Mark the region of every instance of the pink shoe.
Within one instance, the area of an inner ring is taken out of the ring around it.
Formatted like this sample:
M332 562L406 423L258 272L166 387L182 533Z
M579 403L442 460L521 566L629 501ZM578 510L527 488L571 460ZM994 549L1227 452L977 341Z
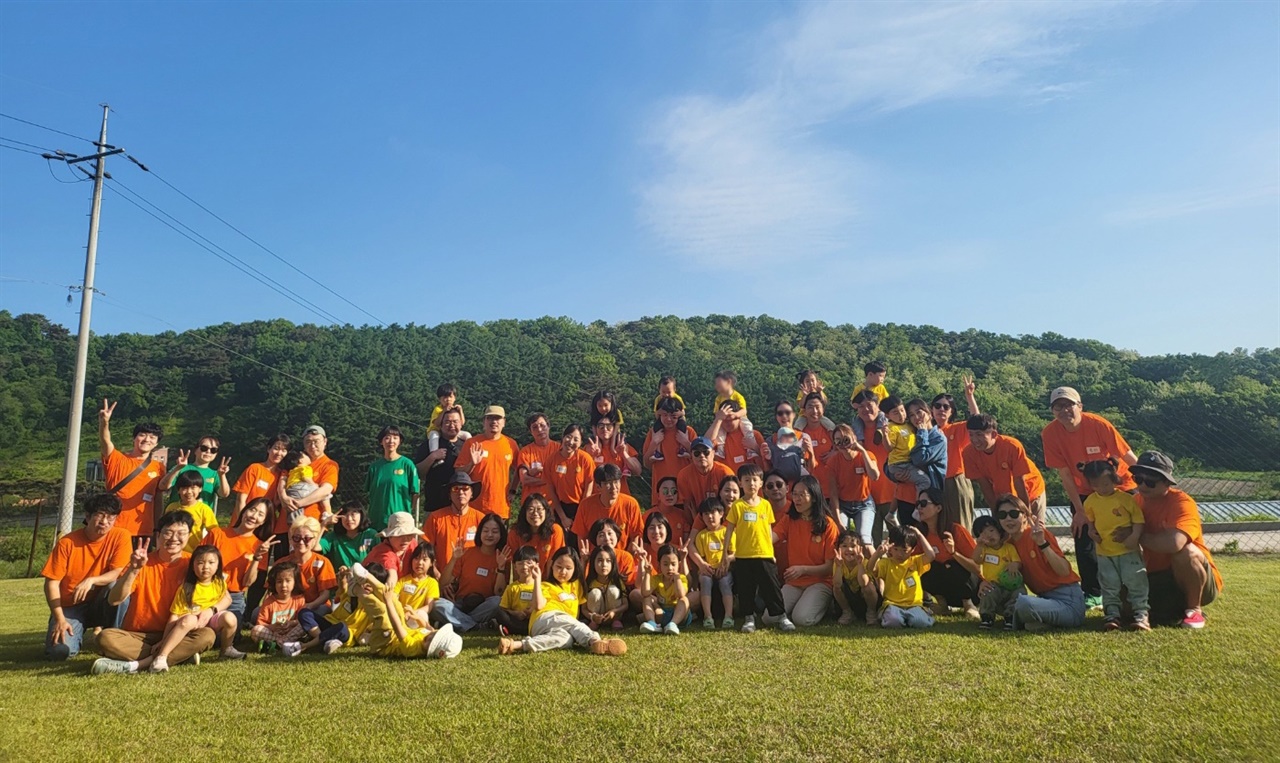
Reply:
M624 626L622 621L619 619L615 619L612 624L612 628L615 632L623 630Z
M1186 615L1182 621L1182 627L1193 629L1200 629L1204 628L1206 624L1206 620L1201 611L1197 610L1187 610Z

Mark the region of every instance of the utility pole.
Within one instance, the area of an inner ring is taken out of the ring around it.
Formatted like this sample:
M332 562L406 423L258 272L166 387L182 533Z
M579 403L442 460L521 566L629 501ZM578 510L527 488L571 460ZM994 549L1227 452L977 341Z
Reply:
M107 121L110 108L104 102L100 135L95 155L75 159L68 162L96 159L84 279L83 284L74 382L71 396L66 455L59 514L58 536L68 534L72 528L82 420L85 398L85 381L90 331L90 321L94 287L95 265L104 174L105 157L123 151L107 145Z

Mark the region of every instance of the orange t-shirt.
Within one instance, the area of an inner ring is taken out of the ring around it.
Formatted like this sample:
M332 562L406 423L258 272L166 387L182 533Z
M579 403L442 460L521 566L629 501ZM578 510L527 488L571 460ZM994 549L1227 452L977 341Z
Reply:
M963 449L969 445L969 440L967 432L967 426L965 421L956 421L945 424L940 427L947 441L947 469L944 477L949 478L960 476L967 476L962 454Z
M834 495L841 501L864 502L871 494L871 481L867 471L867 461L861 452L853 451L853 458L846 458L841 452L837 452L828 459L824 470L827 476L828 484L835 487L829 494ZM870 456L874 464L874 456Z
M564 456L561 450L557 450L544 464L547 471L546 476L560 501L566 503L579 504L593 484L593 477L596 466L594 459L586 451L579 449L568 457Z
M589 497L580 504L572 525L571 530L574 534L589 541L594 548L596 538L588 537L592 526L595 522L606 517L612 519L620 528L619 548L626 548L630 538L639 537L643 532L643 524L642 515L638 501L629 495L620 495L615 503L609 507L604 507L602 495L598 494Z
M1068 432L1057 419L1049 423L1042 431L1045 464L1049 468L1068 468L1081 498L1093 493L1077 464L1095 460L1104 460L1111 456L1118 461L1117 475L1121 481L1117 488L1127 491L1135 489L1136 485L1131 476L1128 464L1123 459L1123 455L1131 451L1131 447L1110 422L1098 415L1085 412L1080 425L1075 432Z
M519 447L512 438L500 434L495 437L477 435L468 440L461 448L454 468L466 471L470 467L470 476L481 483L480 495L474 497L472 506L484 512L496 514L504 520L510 516L508 494L511 473ZM478 462L473 461L472 448L477 445L481 446L481 455Z
M1045 483L1039 470L1027 456L1024 447L1017 439L1006 435L997 435L996 443L990 453L983 452L970 444L963 449L965 475L972 481L989 481L996 495L983 496L991 507L999 496L1006 493L1017 495L1015 479L1021 480L1030 500L1034 500L1045 493Z
M725 464L713 461L710 470L705 474L699 472L696 465L690 464L681 469L677 477L677 488L681 504L694 520L694 527L701 527L697 509L705 499L718 496L720 484L727 477L735 475L734 471Z
M1209 562L1218 590L1222 590L1222 580L1208 548L1204 543L1201 519L1197 504L1187 493L1171 487L1164 497L1148 498L1140 493L1134 497L1142 510L1145 521L1143 533L1155 533L1173 529L1186 534L1190 542L1196 545ZM1143 555L1148 573L1171 569L1172 555L1143 549Z
M1030 590L1038 595L1060 586L1081 582L1079 577L1072 569L1065 575L1058 574L1049 564L1029 530L1024 530L1014 544L1021 561L1021 570L1025 583ZM1046 532L1044 537L1056 554L1061 555L1061 551L1056 538L1052 533Z
M660 506L660 497L658 493L658 484L667 477L676 477L683 468L691 463L687 446L683 457L679 456L680 446L676 434L678 430L664 430L663 440L657 449L664 455L663 460L650 464L651 494L651 506ZM692 425L687 427L686 433L690 442L698 436ZM644 445L645 453L650 448L653 434L651 429L647 434ZM695 511L696 507L686 507L686 511Z
M610 448L604 447L600 456L594 457L594 464L598 466L609 464L615 464L622 473L621 491L623 495L630 495L628 480L634 474L621 454L617 453ZM638 459L638 453L629 445L625 445L625 454Z
M83 581L126 566L132 554L132 535L127 531L113 526L98 540L89 542L85 529L78 529L60 538L40 573L46 579L59 581L59 591L64 606L70 606L74 589Z
M426 541L433 544L435 548L437 565L441 567L448 564L451 559L455 544L460 540L464 540L466 549L474 546L478 527L485 514L469 505L461 515L450 506L431 512L424 522L423 531Z
M540 464L543 470L540 476L544 484L531 486L521 483L521 498L522 502L535 493L540 493L546 496L548 491L545 483L547 478L549 463L553 454L557 453L559 449L559 443L550 439L546 446L541 446L535 443L530 443L520 448L517 458L517 478L522 469L527 470L535 464Z
M122 508L114 527L124 530L135 536L148 536L153 533L154 519L153 500L159 488L159 483L164 474L164 466L153 459L145 469L114 493L121 500ZM145 457L133 459L116 447L103 460L106 488L112 488L145 461Z
M617 560L619 573L627 585L632 588L636 587L638 572L638 564L633 554L626 550L620 547L614 547L614 552Z
M686 512L680 506L670 508L653 508L644 513L642 517L642 527L646 525L650 515L657 513L662 515L671 527L671 536L674 543L682 543L688 536L693 524Z
M758 433L754 434L755 439L754 443L755 447L754 454L746 448L742 431L738 430L726 433L723 458L716 456L716 460L728 466L736 473L739 468L748 463L752 463L763 468L763 462L760 453L763 439Z
M881 468L880 478L871 482L871 494L876 504L893 503L897 489L896 485ZM883 442L878 445L875 441L876 430L873 423L865 428L862 444L869 454L873 456L879 466L887 463L888 451Z
M955 544L956 554L971 558L976 548L976 542L969 529L954 523L950 529ZM935 559L940 565L949 561L955 556L946 550L942 542L941 532L929 532L925 534L925 538L935 550Z
M790 581L781 581L785 584L803 588L818 583L832 584L831 564L834 560L837 540L839 533L836 524L828 518L824 532L820 535L814 535L811 521L807 519L796 519L787 514L782 514L773 527L773 532L781 539L786 538L788 566L796 565L800 566L825 565L828 571L822 575L810 575L802 576Z
M499 571L497 567L496 552L486 552L477 546L465 550L455 567L454 579L457 585L455 601L474 593L488 598L502 593L495 587Z
M309 602L319 597L322 592L337 588L337 581L335 571L329 559L321 554L313 552L309 561L304 564L297 553L291 553L280 561L289 561L298 565L299 571L298 579L295 590Z
M824 456L832 450L834 443L830 432L825 429L820 421L816 422L805 422L809 425L801 432L808 435L812 441L814 454L820 464Z
M254 463L244 470L232 488L232 492L244 495L246 504L262 497L269 498L274 505L277 494L277 482L279 478L278 472L264 463ZM277 518L275 533L286 532L288 528ZM233 512L229 525L234 526L238 519L238 512Z
M551 533L550 538L545 540L536 535L531 539L522 539L513 527L510 529L507 540L507 547L513 554L522 547L528 545L534 547L538 554L539 564L543 571L544 577L549 571L549 562L554 553L565 545L564 533L559 524L550 523Z
M121 626L123 630L146 633L158 633L164 630L168 622L173 599L184 581L189 567L189 556L184 553L171 562L161 561L158 554L152 554L145 565L138 571L129 599L129 607Z
M215 546L221 554L224 574L226 578L227 590L232 593L238 593L244 591L246 587L243 581L247 577L253 556L262 542L252 532L237 536L220 527L210 527L203 543Z

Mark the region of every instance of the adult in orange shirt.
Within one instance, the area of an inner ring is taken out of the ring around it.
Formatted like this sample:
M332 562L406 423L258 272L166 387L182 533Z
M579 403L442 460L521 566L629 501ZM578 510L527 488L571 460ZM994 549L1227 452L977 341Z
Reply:
M108 603L117 606L128 600L128 607L119 627L105 629L98 635L97 646L103 658L95 660L92 673L135 673L148 668L152 660L151 652L160 642L169 619L171 605L188 572L189 558L184 551L195 522L188 512L179 510L164 514L155 523L156 549L149 554L150 539L137 540L126 568L109 590ZM214 646L215 632L206 627L192 630L167 656L170 667L181 663Z
M303 510L306 516L321 520L328 514L331 514L330 502L338 487L339 469L337 462L325 455L327 444L327 435L322 426L312 425L304 429L302 436L302 449L310 459L314 482L318 485L317 489L302 499L295 499L286 495L282 498L281 513L286 519L294 511Z
M1054 536L1046 531L1043 519L1035 517L1017 495L1007 494L997 499L993 513L1015 547L1021 560L1021 572L1026 586L1035 596L1018 596L1014 611L1014 628L1038 629L1049 626L1078 627L1084 623L1086 608L1080 580L1063 554ZM984 595L994 584L984 580L979 587L979 595Z
M474 546L477 529L485 514L471 505L472 497L480 483L475 481L466 472L458 470L449 483L451 505L431 513L424 522L423 531L425 541L433 545L436 553L436 564L440 567L447 565L452 558L455 549L461 543L463 549Z
M241 512L249 502L265 497L273 501L277 493L276 483L280 476L279 465L288 452L291 439L288 435L281 433L269 439L266 448L266 457L264 461L252 464L245 469L232 487L232 492L235 496L235 505L231 520L232 525L236 524ZM279 529L272 529L276 533L284 533L288 527L281 523ZM274 522L274 516L268 516L270 520ZM272 515L276 513L272 504Z
M1046 467L1057 469L1072 509L1072 531L1077 562L1087 603L1090 607L1101 606L1101 588L1098 578L1098 568L1094 543L1090 535L1082 501L1093 492L1079 466L1093 460L1117 459L1118 489L1132 492L1136 486L1127 468L1136 463L1136 456L1128 444L1112 424L1100 416L1084 412L1080 394L1072 387L1058 387L1050 395L1050 406L1054 419L1041 432Z
M807 445L811 445L814 457L819 465L824 464L828 459L833 447L833 440L831 435L821 423L825 415L825 394L819 391L812 392L805 396L803 404L803 412L806 419L806 427L799 431L806 436L801 438Z
M323 528L318 520L309 516L298 516L290 527L288 537L292 553L279 560L293 562L298 566L298 577L294 595L301 595L306 601L306 609L324 613L324 608L337 589L336 573L329 559L319 552L319 544ZM256 613L251 619L256 621Z
M966 421L966 428L970 444L963 451L965 471L969 479L979 483L988 507L1000 496L1011 493L1018 496L1037 517L1044 518L1047 507L1045 484L1040 471L1028 457L1021 442L1010 436L999 434L997 419L992 414L975 414Z
M936 426L943 431L948 446L946 478L944 484L944 496L941 520L946 527L957 523L966 528L972 527L974 502L973 488L964 466L962 452L969 443L965 417L954 421L955 407L954 399L950 394L942 393L932 399L930 409ZM981 413L975 397L976 386L972 376L962 375L962 382L969 416Z
M505 523L494 514L485 514L478 527L474 546L454 555L448 564L443 566L440 581L441 597L433 606L432 621L450 622L458 631L464 632L494 619L500 608L500 603L509 575L508 567L512 554L505 548L507 532Z
M877 421L881 414L879 397L873 390L863 390L851 399L857 416L863 423L863 436L861 442L866 451L874 457L878 465L887 464L888 452L881 433L877 428ZM897 485L882 471L879 478L871 481L871 493L876 505L876 516L872 528L873 543L878 546L883 538L885 521L897 522L895 507Z
M788 565L782 573L782 593L786 615L798 626L811 626L820 623L833 603L832 568L839 531L816 478L811 474L801 478L791 490L792 506L785 514L774 514L779 517L772 530L775 542L785 539L788 550Z
M686 423L685 430L681 431L678 425L685 415L684 402L677 397L663 398L657 406L656 414L662 430L656 432L649 430L643 445L643 462L651 471L651 506L659 506L662 501L657 486L667 477L674 478L690 461L690 449L692 440L698 436L694 428ZM683 506L686 512L692 513L697 507Z
M582 428L576 424L570 424L563 431L560 446L547 461L546 494L555 518L565 527L572 527L580 503L592 494L594 486L593 476L597 467L595 461L590 454L580 448L582 441Z
M753 431L749 436L742 429L742 417L735 414L742 409L736 401L728 400L716 412L713 421L705 433L705 437L716 443L723 433L723 446L716 451L716 460L731 468L735 473L743 464L752 463L763 468L763 459L761 455L761 441Z
M714 446L712 441L705 436L696 438L691 445L691 463L680 471L677 476L677 486L680 502L686 511L696 510L706 498L718 497L721 482L727 477L735 476L735 472L726 465L714 460L713 453ZM694 517L693 526L695 530L703 528L700 517Z
M50 614L45 645L45 656L52 660L65 660L79 653L85 628L114 626L116 622L116 610L107 603L108 588L116 581L130 560L132 539L128 531L114 527L122 505L116 495L103 494L90 497L84 503L84 527L60 537L41 572L45 580L44 591Z
M1159 451L1146 451L1138 456L1132 472L1138 486L1137 503L1142 508L1145 521L1140 539L1150 585L1150 614L1153 622L1166 624L1181 623L1182 627L1200 629L1206 624L1201 608L1215 600L1222 587L1222 580L1203 537L1200 515L1195 501L1184 492L1175 488L1172 460ZM1130 526L1114 531L1113 539L1121 543L1134 528Z
M532 438L532 442L520 448L517 460L517 477L522 490L521 502L525 501L534 493L548 494L548 485L546 467L560 445L550 438L550 425L547 416L539 411L529 416L526 422L527 428Z
M552 519L549 504L540 493L535 493L523 501L516 520L508 531L507 547L513 556L523 546L531 546L536 550L540 567L544 574L549 574L550 561L555 552L565 545L564 529Z
M132 450L126 454L118 450L113 443L109 424L117 404L104 399L98 414L99 442L108 491L120 499L122 509L114 525L137 537L151 536L153 527L155 506L164 469L164 465L153 457L163 432L159 426L151 421L134 426Z
M474 498L476 508L487 513L493 513L506 520L510 513L509 496L510 476L519 448L515 441L502 433L505 422L505 410L501 406L491 405L484 412L482 433L469 439L455 463L455 469L466 472L478 481L480 493Z
M848 527L855 530L868 558L874 552L872 531L875 520L875 504L871 489L872 482L880 477L879 463L857 439L853 427L847 424L840 424L834 431L834 451L824 470L828 485L827 492L838 510L835 515L841 527Z
M632 497L622 493L623 479L621 470L614 463L596 467L593 476L595 493L580 504L571 529L575 539L588 539L594 544L594 539L589 536L590 530L596 521L605 518L612 519L620 528L619 548L626 548L631 539L641 536L644 528L642 514L638 501Z
M628 481L630 477L642 475L642 466L637 453L625 440L620 430L616 411L598 419L592 426L592 436L588 438L585 448L592 456L597 466L611 464L618 467L622 476L622 493L627 496L631 495Z
M962 606L968 619L977 620L980 614L974 603L977 595L978 566L971 561L977 545L969 529L958 523L946 524L943 518L944 491L930 487L918 496L916 507L924 539L935 549L935 556L928 571L921 575L921 585L935 600L934 613L938 615L947 614L951 606Z
M228 611L236 615L238 622L246 622L245 614L249 610L246 593L255 583L270 551L278 542L274 537L264 544L256 535L270 517L271 505L269 499L264 496L255 499L245 506L234 523L227 530L217 527L210 527L204 542L217 548L222 558L223 570L231 600Z

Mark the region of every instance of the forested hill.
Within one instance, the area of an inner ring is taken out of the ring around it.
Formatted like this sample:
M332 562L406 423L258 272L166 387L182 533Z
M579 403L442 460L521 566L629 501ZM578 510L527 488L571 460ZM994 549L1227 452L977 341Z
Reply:
M1102 343L1051 334L1015 337L980 331L948 332L931 326L794 324L772 318L715 316L693 318L655 317L614 325L547 317L536 320L374 327L296 325L283 320L214 326L178 334L97 336L90 345L83 458L93 457L94 400L119 399L117 440L124 441L136 420L157 420L167 430L163 444L188 446L203 431L218 434L237 471L261 454L264 438L278 431L297 434L307 424L320 421L330 433L330 452L348 469L361 468L373 455L378 427L398 422L413 444L422 436L440 382L455 382L473 431L485 404L502 404L508 412L507 433L525 443L524 416L537 409L549 413L555 433L567 423L584 421L589 397L599 389L613 389L619 398L631 439L639 445L661 374L675 374L695 427L704 428L711 415L713 373L732 368L760 428L772 430L767 405L796 395L796 371L813 367L825 382L831 418L849 419L848 399L866 361L879 358L889 366L888 386L896 395L929 397L943 389L959 397L961 374L975 374L979 405L999 418L1002 430L1022 439L1033 459L1042 464L1039 430L1048 419L1047 393L1063 383L1079 388L1088 410L1104 412L1139 449L1156 445L1189 465L1246 471L1275 470L1280 455L1280 349L1203 355L1143 356ZM74 336L42 316L0 314L0 480L59 477L75 350ZM354 472L343 485L358 489L363 472Z

